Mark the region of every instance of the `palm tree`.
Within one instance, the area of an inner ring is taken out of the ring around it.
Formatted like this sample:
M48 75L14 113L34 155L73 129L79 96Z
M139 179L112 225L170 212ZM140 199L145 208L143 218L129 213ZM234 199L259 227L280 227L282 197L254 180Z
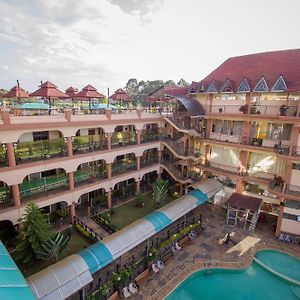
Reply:
M153 185L153 191L152 195L155 202L157 208L159 208L162 204L166 198L168 190L168 182L169 181L158 178Z
M42 257L43 259L52 261L53 263L57 262L60 255L67 245L69 240L69 236L65 236L61 233L59 232L56 234L51 238L40 246L42 246Z

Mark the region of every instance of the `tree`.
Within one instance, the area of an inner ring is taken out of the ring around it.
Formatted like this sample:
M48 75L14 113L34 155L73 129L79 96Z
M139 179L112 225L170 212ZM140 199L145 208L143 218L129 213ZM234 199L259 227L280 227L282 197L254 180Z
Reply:
M125 88L127 92L133 92L134 90L138 85L137 79L133 78L129 79L127 83Z
M168 190L168 182L169 181L158 178L153 185L153 191L152 195L155 202L157 208L159 208L162 204L166 198Z
M181 78L177 84L178 87L184 87L189 85L189 83L182 78Z
M28 265L33 263L35 259L42 259L43 255L42 256L43 251L42 244L49 240L50 236L50 226L47 221L47 217L41 212L38 206L34 203L29 203L25 209L25 213L22 219L22 228L19 234L18 239L18 243L16 249L16 259Z
M59 257L68 244L69 238L68 236L65 236L61 233L59 232L54 235L47 241L41 245L42 247L42 256L44 260L49 260L53 262L53 263L57 262Z
M173 81L175 80L169 80L165 82L165 85L175 87L177 86L175 82Z

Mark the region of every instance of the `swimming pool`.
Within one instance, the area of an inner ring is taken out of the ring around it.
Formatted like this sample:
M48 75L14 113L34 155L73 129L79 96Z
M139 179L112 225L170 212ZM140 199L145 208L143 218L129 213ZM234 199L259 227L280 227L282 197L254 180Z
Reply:
M197 271L191 275L185 280L170 294L164 299L169 300L195 300L202 300L200 299L211 300L219 299L228 300L265 300L269 299L276 300L291 300L300 299L300 287L292 284L284 280L273 274L254 262L250 267L242 270L238 270L218 269ZM257 253L256 256L258 259L262 259L265 264L270 263L269 267L279 270L284 271L283 275L297 279L300 272L300 261L293 257L277 251L264 250ZM292 271L288 270L289 267L292 267Z

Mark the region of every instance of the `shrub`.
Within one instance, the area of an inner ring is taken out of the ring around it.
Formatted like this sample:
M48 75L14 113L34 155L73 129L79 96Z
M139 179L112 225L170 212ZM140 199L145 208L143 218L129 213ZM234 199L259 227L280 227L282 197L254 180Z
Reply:
M93 242L97 242L98 240L94 237L83 227L79 224L76 224L75 227L81 234Z

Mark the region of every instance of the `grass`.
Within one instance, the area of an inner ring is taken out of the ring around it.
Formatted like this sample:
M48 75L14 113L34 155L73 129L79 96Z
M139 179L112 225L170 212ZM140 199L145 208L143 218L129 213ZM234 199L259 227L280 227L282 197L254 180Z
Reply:
M110 217L111 222L119 228L122 228L126 226L148 214L156 210L156 206L152 196L151 192L143 195L144 201L144 207L137 207L137 201L135 200L129 202L121 205L117 207L113 208L113 213ZM162 206L167 204L176 199L172 196L168 195L165 201L161 204Z
M61 260L66 257L76 253L92 244L93 243L83 236L73 228L72 231L71 238L66 248L63 252L59 259L60 260ZM16 262L21 271L24 276L24 277L28 277L52 265L52 262L48 261L36 261L33 265L29 266L23 264L19 262ZM12 257L14 258L14 253L12 253Z

